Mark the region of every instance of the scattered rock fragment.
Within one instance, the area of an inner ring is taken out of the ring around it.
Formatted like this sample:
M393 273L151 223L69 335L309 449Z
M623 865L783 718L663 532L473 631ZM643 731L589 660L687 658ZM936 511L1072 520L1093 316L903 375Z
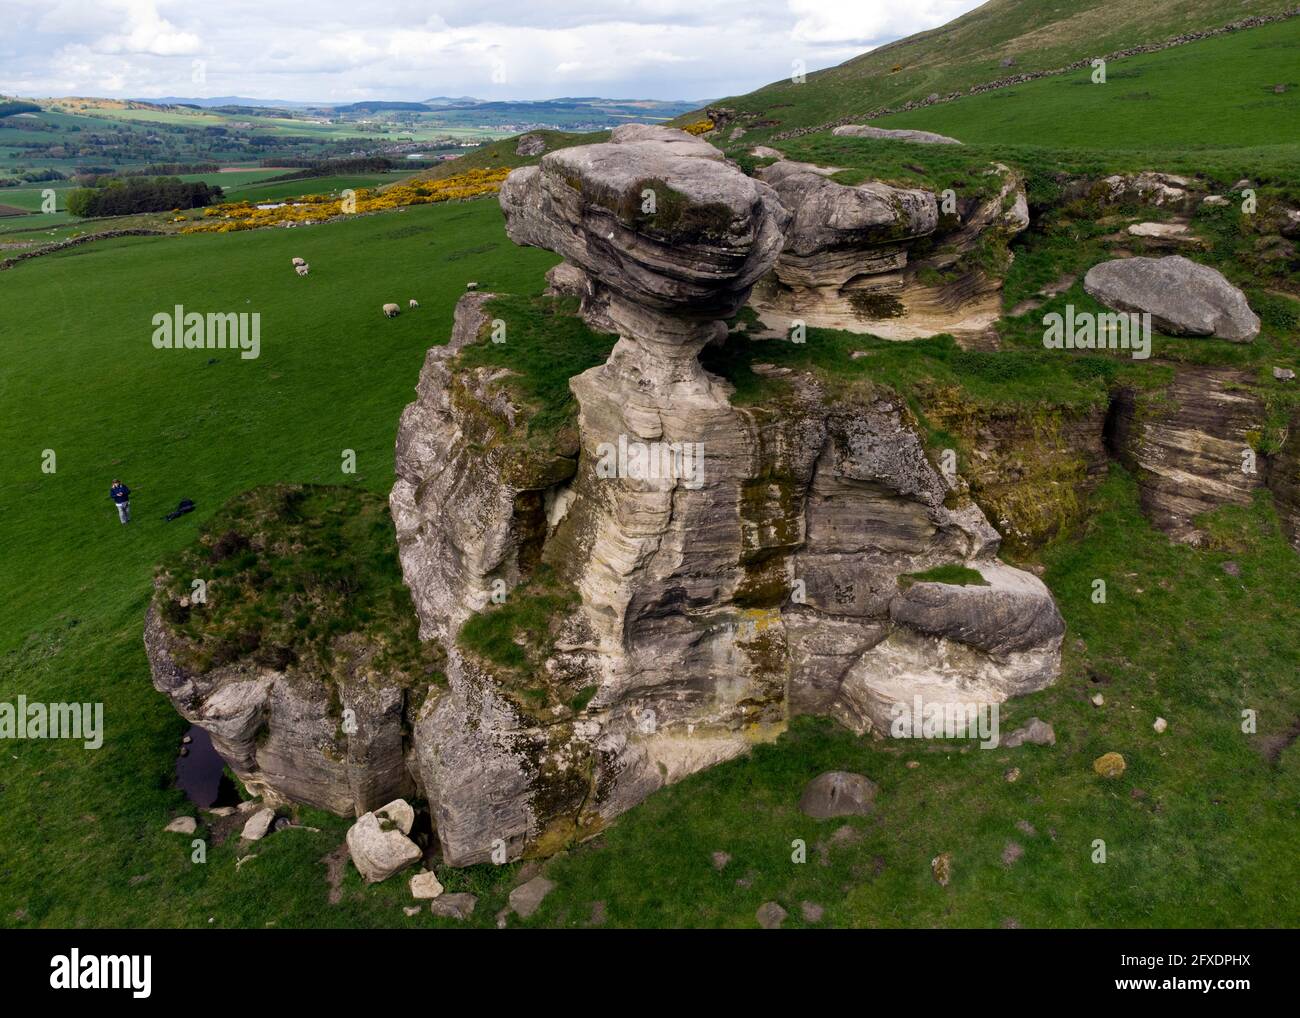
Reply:
M537 911L545 897L553 890L556 884L545 877L539 875L511 891L509 895L509 908L522 918L527 918L531 916Z
M433 871L423 871L411 877L409 884L412 896L417 899L435 899L443 893L444 888Z
M246 822L241 832L241 839L248 841L258 841L265 837L270 830L272 824L275 819L275 811L269 808L262 808L252 815Z
M1021 772L1019 768L1014 767L1005 772L1004 777L1008 783L1014 783L1020 778Z
M472 915L478 899L474 894L465 892L444 893L433 900L430 905L431 913L436 916L464 921Z
M800 798L799 808L805 815L817 819L870 814L874 808L874 799L878 789L874 782L860 774L841 771L830 771L818 776L807 784Z
M1296 372L1292 369L1285 368L1274 366L1272 370L1272 374L1275 380L1282 381L1293 381L1296 377Z
M715 851L711 857L712 864L715 870L720 870L724 869L731 859L730 853L722 851Z
M1091 703L1096 707L1100 707L1104 705L1105 701L1104 697L1100 692L1091 696Z
M932 859L931 868L934 879L942 886L947 886L951 880L953 860L951 853L944 852Z
M1168 724L1165 718L1157 716L1153 724L1153 729L1157 734L1161 734L1167 729Z
M1031 717L1026 725L1011 732L1000 744L1006 748L1016 748L1027 742L1036 745L1055 745L1056 740L1053 726L1035 717Z
M768 929L776 929L781 927L788 915L786 911L778 903L770 901L759 906L756 913L756 918L761 928Z
M197 822L195 818L191 816L182 816L174 819L165 826L164 831L172 833L179 833L187 835L195 833L197 829Z
M801 915L806 922L813 923L817 923L821 921L824 915L824 907L816 903L804 900L801 904Z

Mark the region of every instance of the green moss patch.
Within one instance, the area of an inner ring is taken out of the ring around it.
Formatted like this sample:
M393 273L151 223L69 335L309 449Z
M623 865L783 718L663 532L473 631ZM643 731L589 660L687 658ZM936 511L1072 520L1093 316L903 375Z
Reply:
M230 500L202 529L197 542L170 556L159 568L159 610L182 646L178 656L184 665L200 672L246 657L262 666L304 674L326 674L340 664L341 645L377 647L371 666L390 684L413 685L441 680L441 648L418 638L418 620L399 567L395 537L385 498L357 488L308 485L276 485L254 489ZM206 583L205 600L195 601L194 580Z
M900 577L900 587L906 588L914 583L933 582L964 586L970 585L981 586L990 585L977 570L956 563L945 564L920 572L905 574Z

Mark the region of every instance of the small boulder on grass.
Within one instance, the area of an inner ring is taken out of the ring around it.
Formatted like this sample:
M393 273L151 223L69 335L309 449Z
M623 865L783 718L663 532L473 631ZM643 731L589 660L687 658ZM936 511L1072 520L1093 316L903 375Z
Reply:
M870 814L874 808L874 799L878 789L871 780L860 774L841 771L831 771L819 775L807 784L800 798L799 807L804 814L815 819L824 819L845 816Z
M407 837L414 819L413 810L404 802L397 800L379 811L364 813L346 833L347 846L354 864L367 883L378 883L418 861L421 856L420 848Z
M259 841L268 833L275 818L275 813L273 809L264 807L252 815L246 822L241 833L241 839L248 841Z
M413 898L426 900L438 898L443 892L443 887L435 874L430 871L423 871L411 877L409 885Z
M1097 758L1093 764L1094 771L1104 779L1113 779L1121 777L1126 769L1126 762L1123 756L1116 752L1109 752Z
M1026 743L1041 745L1055 745L1056 738L1053 727L1050 723L1044 722L1036 717L1031 717L1024 726L1013 731L999 743L1003 748L1016 748Z
M166 825L165 832L176 833L187 835L195 833L197 826L197 822L195 818L190 816L184 816L176 818Z
M761 928L766 929L777 929L781 927L788 915L785 909L781 907L778 903L769 901L760 905L756 912L756 918Z
M455 893L446 893L439 896L432 901L430 907L431 913L436 916L464 921L472 915L477 902L477 897L470 893L459 892Z
M545 897L555 888L556 884L545 877L539 875L512 890L509 895L509 907L521 918L527 918L531 916L537 911Z

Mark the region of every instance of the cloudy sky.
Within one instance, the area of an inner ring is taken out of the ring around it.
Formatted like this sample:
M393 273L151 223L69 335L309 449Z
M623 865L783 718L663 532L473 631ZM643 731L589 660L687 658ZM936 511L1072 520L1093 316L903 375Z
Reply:
M366 0L201 0L0 0L0 93L30 96L84 95L133 97L241 95L264 99L350 101L365 98L418 100L440 95L530 99L591 94L616 98L705 99L740 93L790 74L795 59L814 71L896 38L944 23L977 6L982 0Z

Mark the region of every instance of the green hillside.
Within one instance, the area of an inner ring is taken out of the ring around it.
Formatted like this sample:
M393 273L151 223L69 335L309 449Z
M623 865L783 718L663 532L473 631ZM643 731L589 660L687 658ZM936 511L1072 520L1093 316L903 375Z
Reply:
M872 121L876 126L933 130L969 143L992 145L1034 144L1083 150L1166 149L1181 152L1209 149L1278 148L1300 155L1300 22L1299 18L1110 63L1105 84L1094 84L1088 68ZM1278 83L1287 87L1281 94L1273 90Z
M756 140L773 133L814 126L848 116L858 116L937 93L941 95L1021 73L1049 70L1144 43L1155 43L1185 33L1215 28L1247 17L1278 14L1295 8L1294 0L1258 0L1246 4L1232 0L1073 0L990 0L986 4L944 26L878 48L838 66L807 75L805 82L778 81L749 94L722 100L716 104L759 117L751 136Z

